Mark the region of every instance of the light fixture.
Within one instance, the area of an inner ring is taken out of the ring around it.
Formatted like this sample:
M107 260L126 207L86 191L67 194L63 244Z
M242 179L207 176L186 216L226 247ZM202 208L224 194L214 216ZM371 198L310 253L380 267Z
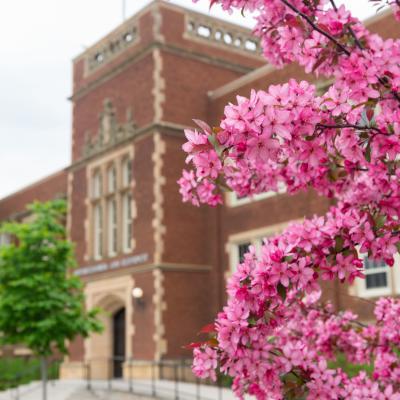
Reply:
M144 301L143 297L144 293L142 288L138 287L134 287L132 290L132 296L135 300L137 305L142 306L144 306Z

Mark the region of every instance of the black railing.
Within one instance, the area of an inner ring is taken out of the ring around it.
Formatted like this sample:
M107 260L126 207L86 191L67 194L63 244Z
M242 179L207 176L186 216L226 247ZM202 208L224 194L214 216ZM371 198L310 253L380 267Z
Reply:
M223 385L220 378L217 383L209 381L201 381L191 373L191 360L168 360L152 361L132 359L127 360L121 357L115 358L103 359L99 358L86 361L84 365L86 384L87 390L97 390L101 389L114 390L122 390L127 391L133 394L144 395L149 395L155 398L161 398L177 400L223 400L224 396L224 390L228 385ZM112 366L116 364L116 361L124 363L124 378L115 378Z
M40 361L32 357L24 358L13 357L8 359L0 359L2 363L2 367L6 366L8 361L10 364L10 371L3 372L4 370L0 371L0 392L6 390L14 390L13 399L19 400L23 394L20 390L20 386L28 384L33 381L37 381L41 379L40 372ZM47 367L47 374L49 381L53 381L59 377L59 367L61 360L54 360L49 361ZM15 365L18 361L17 368ZM17 370L14 372L11 370Z
M191 360L184 359L180 360L165 360L155 361L131 359L127 359L120 357L112 358L98 358L84 361L80 363L74 362L74 367L84 372L82 386L91 391L121 391L139 395L150 396L157 399L178 400L223 400L228 398L224 393L229 386L219 379L217 383L201 380L195 377L191 371ZM28 375L36 379L40 379L39 369L37 365L32 369L16 374L7 380L7 387L15 390L13 397L18 400L23 400L28 391L19 390L21 385L29 382ZM59 364L59 360L49 364L49 379L56 379L58 370L55 366ZM124 378L118 378L114 377L116 361L123 364ZM0 385L2 380L0 375Z

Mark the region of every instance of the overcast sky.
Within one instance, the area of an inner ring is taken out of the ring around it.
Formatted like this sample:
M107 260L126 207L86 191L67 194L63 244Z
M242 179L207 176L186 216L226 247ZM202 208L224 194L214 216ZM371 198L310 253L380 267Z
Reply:
M0 198L9 194L68 165L70 160L70 143L71 105L67 99L71 92L71 59L80 53L122 22L122 0L0 0L0 49L1 53L0 78ZM343 0L357 16L364 18L374 13L374 9L369 5L368 0ZM207 13L209 1L205 0L193 5L190 0L169 0L173 3L186 6ZM149 3L151 0L126 0L126 8L128 17ZM239 14L228 18L242 24L247 23ZM227 17L215 6L211 14L216 16Z

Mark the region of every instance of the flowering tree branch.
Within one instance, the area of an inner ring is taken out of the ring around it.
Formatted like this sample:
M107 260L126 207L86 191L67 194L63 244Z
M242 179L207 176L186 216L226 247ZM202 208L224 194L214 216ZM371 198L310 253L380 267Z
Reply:
M333 1L313 0L218 0L225 10L236 8L258 11L255 33L260 37L264 55L278 68L295 61L308 72L336 78L325 94L318 95L314 85L292 79L287 83L252 92L249 98L238 97L237 102L227 105L219 127L212 128L202 121L195 121L200 128L185 130L187 141L182 147L193 170L184 171L179 183L183 199L197 205L204 203L214 206L222 202L224 190L231 190L241 197L285 187L289 194L312 188L323 196L335 199L335 204L326 215L290 225L282 234L264 241L260 255L252 246L228 284L228 303L216 319L214 336L211 341L195 349L194 371L198 376L215 378L215 368L234 378L234 391L240 399L247 392L262 400L289 398L326 399L360 399L353 394L362 391L364 398L400 400L400 364L396 347L400 346L399 300L381 299L375 309L376 325L360 326L352 313L329 313L316 310L311 299L320 288L320 280L337 280L351 284L364 276L362 254L391 266L400 247L400 161L400 112L398 107L400 40L385 40L372 34L342 6L337 7ZM328 362L334 359L337 351L343 352L348 360L360 364L374 362L372 378L363 372L352 378L338 368L329 367ZM400 19L398 3L392 3L395 15Z

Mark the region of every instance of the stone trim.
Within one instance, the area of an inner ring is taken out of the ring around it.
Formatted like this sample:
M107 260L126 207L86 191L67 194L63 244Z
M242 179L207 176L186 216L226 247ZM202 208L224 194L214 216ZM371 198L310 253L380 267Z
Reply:
M184 39L216 47L222 50L237 53L247 57L254 58L260 60L264 59L261 52L260 40L253 35L251 30L242 27L238 25L231 24L219 19L211 18L205 15L201 15L192 13L185 13L185 27L183 35Z
M92 282L88 282L85 287L86 306L88 310L94 307L101 307L107 313L112 313L118 310L119 307L124 306L126 311L125 338L125 357L128 359L132 357L132 339L135 329L133 323L133 318L134 308L131 294L135 284L132 276L126 274L118 277L104 279ZM102 334L93 334L85 340L85 360L90 360L96 358L98 351L100 351L100 347L96 346L96 353L92 352L96 339L102 341L112 333L104 331ZM102 318L111 318L108 314ZM111 327L106 326L106 330ZM107 350L113 351L111 348Z
M110 99L106 98L103 103L103 110L99 116L99 126L98 130L94 136L91 136L90 132L85 132L85 140L82 157L84 159L108 150L118 144L134 137L136 132L136 125L132 118L132 111L130 107L126 110L126 122L122 124L119 124L116 118L116 114L115 109Z
M162 320L163 312L167 309L167 305L164 300L164 289L163 285L164 277L162 271L158 269L153 270L154 283L154 287L155 291L153 296L154 312L154 325L155 331L153 337L155 344L155 353L154 358L156 361L160 360L167 350L167 342L165 336L165 327Z
M141 139L147 135L147 136L151 135L154 131L159 131L164 130L161 134L172 134L172 132L167 132L166 130L174 132L175 136L177 135L182 136L184 129L191 128L188 126L172 123L165 121L160 121L157 123L151 123L137 130L135 135L133 138L129 138L117 143L111 149L102 151L85 159L80 159L72 163L66 170L69 171L79 168L81 166L86 164L96 158L101 157L108 154L109 150L115 150L125 145L137 140Z
M155 48L153 52L153 60L154 64L153 71L153 85L152 94L154 98L154 122L157 123L162 120L163 116L163 105L166 99L165 92L166 82L162 75L163 69L163 62L161 52L159 48Z
M194 51L190 51L182 47L176 45L166 44L154 42L150 44L130 57L128 57L121 62L118 66L106 72L100 77L91 82L84 87L72 94L68 99L73 101L83 97L89 92L95 88L110 80L122 72L133 63L151 54L153 50L158 48L169 53L180 56L184 58L198 61L213 65L244 74L254 70L254 68L244 66L240 64L237 64L219 57L207 56L206 54Z
M225 252L227 253L229 262L229 267L225 271L224 277L226 281L229 279L233 272L233 265L238 263L237 255L234 253L236 249L237 244L242 243L247 241L252 242L259 238L269 237L274 235L279 234L292 222L297 222L302 220L295 220L293 221L288 221L281 223L262 227L234 234L229 235L226 243L225 244Z
M154 202L152 206L154 214L152 225L154 232L154 257L153 259L156 264L161 262L164 245L163 237L166 231L166 228L163 224L164 210L163 208L164 198L162 190L164 185L166 184L166 180L164 176L162 176L163 162L163 156L166 151L166 146L159 132L156 132L153 137L154 143L154 151L152 155L153 167L153 188Z
M151 8L151 12L153 19L153 34L154 40L161 43L165 43L165 38L162 32L162 16L159 8L156 3L155 6Z
M268 75L277 69L273 66L268 64L268 65L263 66L252 71L243 76L224 85L212 91L208 91L208 96L211 100L215 100L228 94L239 89L239 88L243 86L251 83L255 80L262 78L264 76Z
M122 275L131 274L133 275L143 273L147 273L156 269L160 269L162 271L168 271L191 272L209 272L213 268L209 265L180 264L166 263L162 264L154 264L138 265L126 268L121 270L111 271L90 275L80 277L82 281L86 282L90 282L98 280L108 279L110 277L116 277Z

